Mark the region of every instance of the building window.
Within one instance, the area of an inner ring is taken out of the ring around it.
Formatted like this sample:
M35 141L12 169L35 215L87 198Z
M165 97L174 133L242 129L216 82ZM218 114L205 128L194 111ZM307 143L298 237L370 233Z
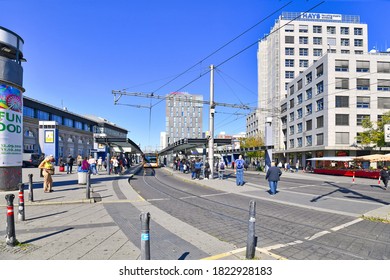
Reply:
M70 127L73 127L73 120L72 119L64 118L63 121L63 125Z
M308 88L310 89L306 90L306 100L308 100L312 98L312 88Z
M322 116L318 117L316 119L317 126L315 127L320 128L324 127L324 117Z
M294 36L285 36L285 43L288 44L294 44Z
M322 33L322 26L313 26L313 33Z
M350 50L341 50L341 53L344 54L350 54Z
M290 145L290 148L294 148L294 139L290 139L289 141Z
M309 105L306 105L305 109L306 107L306 115L308 115L312 114L312 104L307 104Z
M286 71L285 74L285 78L292 78L290 79L294 78L294 71Z
M313 49L313 56L322 56L323 51L321 50L323 49Z
M306 131L311 131L312 129L312 120L308 120L307 122L306 120Z
M298 147L302 147L302 137L298 137L300 138L297 138L297 145Z
M54 121L55 121L60 125L62 125L62 117L54 114L51 115L51 120Z
M307 74L306 77L306 85L310 84L312 81L312 72L311 72Z
M293 135L295 133L294 130L294 126L290 126L289 129L289 135Z
M316 85L316 93L317 95L323 93L324 89L323 81L322 81L317 84Z
M336 38L332 38L328 37L327 40L327 45L330 46L336 46L337 45L336 42Z
M316 144L317 146L325 144L324 143L324 135L322 132L321 134L317 134L316 137Z
M290 122L294 121L294 112L291 112L289 115L290 118Z
M377 88L378 91L390 91L390 80L378 79Z
M294 48L285 48L285 55L294 55Z
M74 127L78 129L82 130L83 126L83 124L81 122L77 121L74 122Z
M377 72L380 73L390 73L390 62L379 62L378 60L377 65Z
M294 59L286 59L285 62L285 67L294 67Z
M320 37L313 37L313 44L316 45L322 45L322 38Z
M369 90L370 88L370 80L368 79L359 79L358 77L357 82L357 90Z
M310 135L308 136L306 136L306 146L312 146L312 136Z
M378 97L378 109L390 109L390 97Z
M349 108L349 96L336 96L335 99L335 107L338 108Z
M297 133L302 133L303 129L303 127L302 123L298 123L297 126Z
M348 72L349 70L349 61L347 60L336 60L335 63L335 71L340 72Z
M285 26L285 32L294 32L294 25L293 24L289 24Z
M23 115L29 117L33 118L35 117L34 113L34 109L26 106L23 106Z
M299 55L302 56L308 56L308 49L306 48L300 48L299 51Z
M363 51L361 50L355 50L355 52L354 50L355 54L363 54Z
M309 61L307 60L299 60L299 67L302 67L307 68L309 65Z
M336 132L336 144L349 144L349 132Z
M363 35L363 29L361 28L354 28L354 35Z
M363 45L363 40L361 39L354 39L354 46L357 47L362 47Z
M336 126L348 126L349 124L349 115L347 114L336 114L335 123Z
M368 61L356 61L356 72L369 72L370 66L370 62Z
M308 44L308 37L299 37L299 44Z
M317 78L323 75L323 64L319 65L316 69L316 76Z
M37 118L40 120L49 120L49 113L39 110L37 112Z
M350 44L350 40L346 38L341 38L341 46L349 46Z
M327 34L336 34L336 28L333 26L328 26L327 29Z
M292 95L294 94L294 85L293 85L291 86L290 86L289 90L289 94Z
M293 108L294 106L294 99L292 99L288 102L290 103L290 108Z
M349 89L349 82L348 78L336 78L335 89Z
M297 98L297 104L301 104L303 102L303 98L302 93L298 95Z
M370 115L364 115L358 114L356 120L357 126L362 126L363 120L366 119L370 120Z
M301 108L297 110L297 119L301 119L303 117L303 113L302 108Z
M370 108L370 97L366 97L358 96L357 99L357 103L356 107L359 108Z
M287 103L283 103L285 104L282 104L281 109L281 113L288 111L287 110Z
M321 99L317 100L316 103L317 111L322 111L324 108L324 101L322 97Z
M299 25L299 32L302 33L308 33L308 25Z
M349 35L349 27L341 27L340 30L340 34L347 35Z

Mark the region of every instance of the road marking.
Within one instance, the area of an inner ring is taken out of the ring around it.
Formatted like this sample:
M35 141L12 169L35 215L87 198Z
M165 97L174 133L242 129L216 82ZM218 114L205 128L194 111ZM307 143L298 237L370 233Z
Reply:
M364 220L360 218L357 219L352 221L341 225L330 229L333 231L337 231L341 229L345 228L349 226L359 222Z
M202 198L209 197L222 196L227 194L231 194L227 192L223 192L225 193L212 194L204 195L196 196L192 196L182 197L178 199L185 200L183 199L198 198Z
M325 235L331 233L328 231L321 231L323 232L319 232L309 237L305 237L305 241L306 240L310 241L318 238Z
M299 186L285 188L289 190L292 189L301 188L310 187L314 187L317 185L303 185Z

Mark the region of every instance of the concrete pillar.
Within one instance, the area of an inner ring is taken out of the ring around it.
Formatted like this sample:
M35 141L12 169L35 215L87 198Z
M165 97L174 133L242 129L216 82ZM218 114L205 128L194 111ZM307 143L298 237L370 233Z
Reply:
M23 135L23 92L26 90L22 87L23 81L23 69L20 62L25 61L22 53L24 41L19 35L7 29L0 26L0 147L1 151L0 156L0 191L18 190L18 186L22 181Z

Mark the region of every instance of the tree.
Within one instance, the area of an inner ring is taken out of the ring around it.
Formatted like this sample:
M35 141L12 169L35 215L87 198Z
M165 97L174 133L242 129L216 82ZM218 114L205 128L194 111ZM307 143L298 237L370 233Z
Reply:
M359 134L356 138L356 139L360 141L362 145L368 145L366 146L373 144L375 148L376 147L385 147L386 145L384 131L384 125L386 124L390 124L390 111L384 114L381 119L375 123L373 122L368 118L363 119L362 124L363 128L367 130Z
M245 138L240 139L240 147L242 148L246 148L259 147L264 146L264 140L259 136L255 137L251 137ZM254 151L252 152L248 152L246 153L249 158L263 158L264 156L264 151Z

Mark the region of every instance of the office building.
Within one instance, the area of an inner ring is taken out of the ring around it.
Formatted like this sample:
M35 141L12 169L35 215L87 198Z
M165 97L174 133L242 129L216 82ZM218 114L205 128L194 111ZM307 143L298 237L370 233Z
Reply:
M337 53L328 53L305 70L288 85L288 93L281 103L281 116L283 144L286 148L284 152L285 160L293 162L300 161L304 166L306 158L330 156L357 156L366 155L374 147L364 146L359 142L359 133L363 132L362 122L365 118L375 123L380 120L382 115L390 110L390 52L384 53L372 52L361 55ZM382 151L390 152L390 147L381 147Z
M166 144L170 145L183 138L202 138L203 106L203 95L194 95L183 92L178 92L176 93L172 93L167 96L166 103L166 135L167 139Z
M327 53L362 55L368 52L367 31L367 25L360 22L360 16L318 13L295 13L285 12L277 19L268 36L259 42L258 55L258 104L259 110L257 115L259 134L264 136L265 122L266 117L272 117L274 153L282 153L286 148L281 127L280 101L288 95L288 85L292 80Z

